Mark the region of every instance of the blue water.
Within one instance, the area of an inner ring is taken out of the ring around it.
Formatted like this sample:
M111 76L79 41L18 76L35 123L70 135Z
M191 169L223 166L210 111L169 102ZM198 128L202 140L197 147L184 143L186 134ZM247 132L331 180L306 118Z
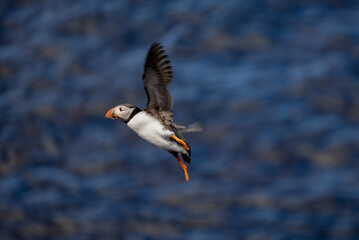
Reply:
M203 1L49 1L3 0L0 6L0 239L120 239L137 240L168 239L172 240L275 239L359 239L359 165L358 161L359 125L359 44L359 4L355 1ZM170 87L174 102L175 121L184 125L200 120L206 132L187 136L192 148L192 164L188 166L190 181L186 184L181 167L173 156L143 141L122 123L104 118L106 111L117 104L128 102L144 108L147 100L141 81L144 60L149 46L156 41L163 43L173 67L174 77Z

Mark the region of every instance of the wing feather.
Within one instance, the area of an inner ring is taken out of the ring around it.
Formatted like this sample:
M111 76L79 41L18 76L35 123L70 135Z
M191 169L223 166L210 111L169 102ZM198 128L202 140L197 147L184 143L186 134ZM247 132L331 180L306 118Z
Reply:
M144 69L143 78L144 89L145 89L148 99L147 105L145 111L150 113L161 119L164 123L168 125L172 124L173 118L172 107L173 103L172 98L168 89L168 85L172 78L172 70L169 62L167 58L161 45L157 43L153 43L147 55Z

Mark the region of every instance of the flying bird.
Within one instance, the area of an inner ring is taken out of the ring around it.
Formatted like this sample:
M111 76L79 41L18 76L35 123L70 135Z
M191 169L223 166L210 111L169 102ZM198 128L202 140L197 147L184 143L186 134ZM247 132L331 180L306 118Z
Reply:
M144 68L143 78L143 84L148 100L145 109L143 110L131 104L121 104L111 109L106 113L105 117L116 120L122 121L142 138L157 147L165 150L172 154L178 160L183 170L187 182L189 179L186 165L181 161L180 154L186 163L191 163L191 149L188 143L181 134L191 132L199 132L203 130L199 123L195 123L187 127L177 124L173 122L173 116L172 107L173 103L172 98L168 89L168 85L172 78L172 70L169 62L165 54L162 46L158 43L153 43L148 52Z

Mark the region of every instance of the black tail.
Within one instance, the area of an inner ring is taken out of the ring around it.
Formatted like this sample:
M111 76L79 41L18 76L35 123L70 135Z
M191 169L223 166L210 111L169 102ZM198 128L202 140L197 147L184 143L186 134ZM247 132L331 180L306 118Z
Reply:
M181 154L184 161L191 164L191 149L189 143L185 141L186 144L189 148L190 149L185 151L187 151L187 154Z
M191 161L190 152L189 150L189 155L183 154L181 154L184 161L190 164L191 164Z
M188 152L188 156L187 154L181 154L184 161L190 164L191 164L191 152L190 150L186 151ZM179 155L179 154L180 153L176 152L169 151L169 153L170 153L175 157L177 158Z

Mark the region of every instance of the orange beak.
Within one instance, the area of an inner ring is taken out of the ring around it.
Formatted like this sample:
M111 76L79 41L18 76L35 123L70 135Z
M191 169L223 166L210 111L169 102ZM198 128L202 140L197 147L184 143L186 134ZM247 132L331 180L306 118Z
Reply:
M111 118L112 113L114 110L114 108L110 109L106 114L105 117L111 119L116 119L112 117Z

